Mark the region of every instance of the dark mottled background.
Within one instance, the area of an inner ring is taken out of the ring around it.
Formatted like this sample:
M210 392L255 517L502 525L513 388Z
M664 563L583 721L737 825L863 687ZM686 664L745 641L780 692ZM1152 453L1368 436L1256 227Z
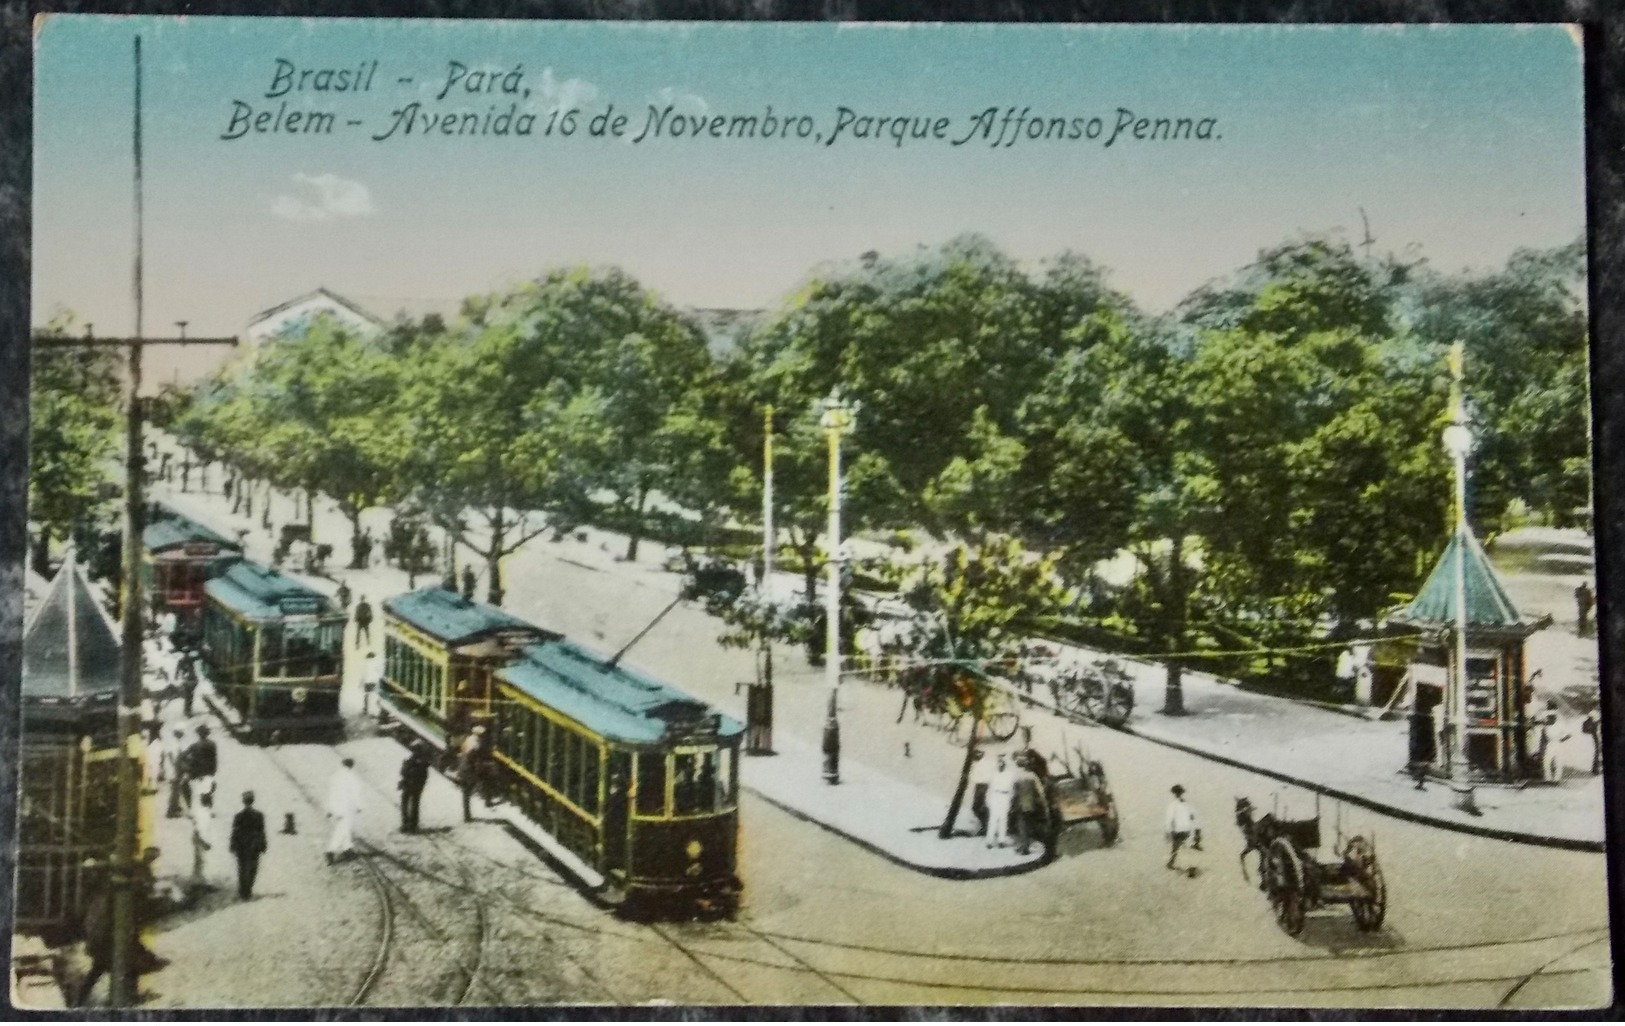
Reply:
M9 842L15 830L15 759L21 651L21 586L25 539L31 156L31 21L37 11L163 14L269 14L299 16L725 20L835 20L1266 22L1578 22L1585 25L1592 314L1593 424L1604 718L1610 773L1607 808L1611 842L1610 890L1616 925L1620 918L1625 846L1625 689L1619 671L1625 634L1625 394L1625 129L1625 4L1614 0L1417 0L1169 0L1163 3L1105 0L1044 3L1015 0L508 0L423 0L416 2L229 0L222 2L62 2L47 4L0 0L0 839L0 923L10 923L14 858ZM752 1018L821 1019L1077 1019L1081 1010L805 1009L753 1011ZM1092 1018L1346 1018L1335 1013L1229 1010L1187 1011L1107 1009ZM727 1010L680 1009L582 1010L544 1011L544 1018L732 1019ZM399 1017L538 1019L526 1010L466 1012L404 1009ZM1615 929L1615 995L1624 984L1622 934ZM235 1018L309 1018L308 1013L270 1013ZM1362 1018L1416 1018L1408 1013L1367 1013ZM1617 995L1615 1007L1602 1013L1619 1020L1625 1004ZM1485 1018L1477 1011L1461 1016L1427 1013L1426 1018ZM323 1018L358 1018L357 1014L327 1013ZM179 1018L149 1014L133 1018Z

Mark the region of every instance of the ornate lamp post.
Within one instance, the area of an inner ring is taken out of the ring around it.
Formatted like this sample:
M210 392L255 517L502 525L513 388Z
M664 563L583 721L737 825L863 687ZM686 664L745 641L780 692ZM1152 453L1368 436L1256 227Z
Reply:
M841 536L841 511L842 485L840 447L842 434L851 430L858 405L843 400L837 386L828 398L820 402L821 424L827 433L830 466L828 583L826 598L826 679L829 689L828 707L823 739L824 764L823 775L825 783L839 784L840 732L838 718L838 702L840 679L839 615L841 578L844 560Z
M1449 362L1452 374L1451 423L1443 430L1443 442L1454 463L1455 516L1453 528L1456 544L1454 575L1456 633L1455 646L1455 672L1452 677L1447 705L1446 756L1446 773L1452 779L1464 779L1467 773L1466 749L1467 649L1467 612L1465 563L1467 554L1466 487L1466 459L1472 448L1473 436L1466 424L1462 392L1462 346L1458 341L1452 348Z

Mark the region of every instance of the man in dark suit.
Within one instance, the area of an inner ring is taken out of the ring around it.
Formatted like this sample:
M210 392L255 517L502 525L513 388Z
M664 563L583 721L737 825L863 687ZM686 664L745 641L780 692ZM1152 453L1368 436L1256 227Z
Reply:
M399 789L401 793L400 803L402 832L416 832L419 828L419 818L422 794L428 779L431 763L428 755L421 744L414 744L400 769Z
M250 900L257 873L260 856L267 850L267 842L264 815L254 805L254 795L252 791L245 791L242 796L243 808L233 819L229 848L238 863L239 897L243 900Z

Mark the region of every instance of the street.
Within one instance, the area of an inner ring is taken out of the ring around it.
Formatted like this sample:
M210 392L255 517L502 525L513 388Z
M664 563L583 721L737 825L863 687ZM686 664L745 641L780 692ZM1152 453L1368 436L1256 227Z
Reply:
M1593 1006L1609 1000L1610 976L1603 856L1488 840L1323 801L1320 811L1328 846L1337 830L1374 839L1387 881L1390 908L1382 930L1363 934L1341 905L1313 914L1300 938L1285 935L1256 885L1256 856L1244 881L1236 857L1243 843L1231 815L1237 796L1295 819L1314 815L1314 797L1267 778L1103 728L1059 727L1028 711L1037 738L1057 735L1106 766L1125 824L1120 842L1103 848L1093 827L1080 826L1061 840L1061 858L1033 873L957 882L906 869L748 793L741 809L742 909L736 923L632 924L597 906L498 822L462 824L455 789L436 775L425 798L425 835L395 833L394 782L403 749L359 719L342 746L222 747L221 793L227 814L251 782L273 827L294 812L298 837L273 837L257 901L241 905L222 891L205 911L163 928L155 944L175 965L151 979L154 1006L463 1003L980 1003L1491 1007ZM508 561L509 610L607 651L618 649L670 602L677 578L658 570L658 545L636 564L616 562L593 531L586 541L536 542ZM897 720L897 693L856 679L842 686L845 758L906 772L947 796L963 754L932 726ZM751 655L716 645L717 624L697 609L680 606L629 653L626 659L737 715L743 707L733 685L752 676ZM355 757L369 789L361 858L330 868L322 864L320 801L341 752ZM799 652L780 656L777 729L802 735L819 725L826 693ZM1168 872L1161 821L1171 784L1182 783L1202 819L1204 851L1189 854L1195 875ZM341 575L374 602L406 587L403 573L380 566ZM224 499L192 493L176 500L227 526ZM347 551L343 520L319 508L317 536ZM920 828L939 823L944 807L919 809ZM229 878L229 857L213 853L213 875ZM267 542L256 529L248 539L250 557ZM348 707L359 708L355 658Z

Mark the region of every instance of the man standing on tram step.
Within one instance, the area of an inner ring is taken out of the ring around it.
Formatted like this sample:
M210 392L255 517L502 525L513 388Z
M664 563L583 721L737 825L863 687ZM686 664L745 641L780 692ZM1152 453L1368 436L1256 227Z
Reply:
M472 822L471 800L476 790L480 788L484 774L487 751L484 726L475 726L460 746L459 753L458 779L461 790L464 822ZM488 795L484 800L487 808L492 806Z
M405 833L418 832L422 793L426 786L431 766L430 760L421 743L413 744L408 755L401 766L398 787L401 793L400 805L401 813L401 831Z
M476 575L471 565L465 564L463 568L461 580L462 586L462 595L465 600L473 601L477 580Z
M184 716L189 717L193 716L193 705L195 692L199 682L199 677L196 665L196 657L191 651L183 653L180 660L180 666L178 674L180 687L182 692Z
M251 900L260 858L268 847L263 813L254 807L255 796L251 790L242 793L243 808L234 816L229 847L238 865L238 891L240 900Z
M350 854L354 847L354 833L356 822L362 810L363 784L354 770L354 758L344 758L340 769L335 773L330 783L327 810L332 826L325 852L327 863L331 865Z
M1583 637L1590 633L1590 615L1595 603L1595 597L1587 581L1582 581L1576 588L1574 593L1577 607L1577 634Z
M371 644L370 626L372 621L372 608L363 594L357 604L354 613L354 620L356 628L355 637L355 646L360 649L362 635L365 634L369 645Z
M336 592L336 598L341 607L341 610L348 611L352 595L351 591L347 584L341 581Z
M1166 868L1177 869L1176 862L1177 854L1188 838L1192 840L1192 850L1201 851L1201 829L1195 810L1184 798L1185 789L1180 785L1174 785L1171 790L1173 797L1166 814L1166 829L1170 844L1170 855Z

